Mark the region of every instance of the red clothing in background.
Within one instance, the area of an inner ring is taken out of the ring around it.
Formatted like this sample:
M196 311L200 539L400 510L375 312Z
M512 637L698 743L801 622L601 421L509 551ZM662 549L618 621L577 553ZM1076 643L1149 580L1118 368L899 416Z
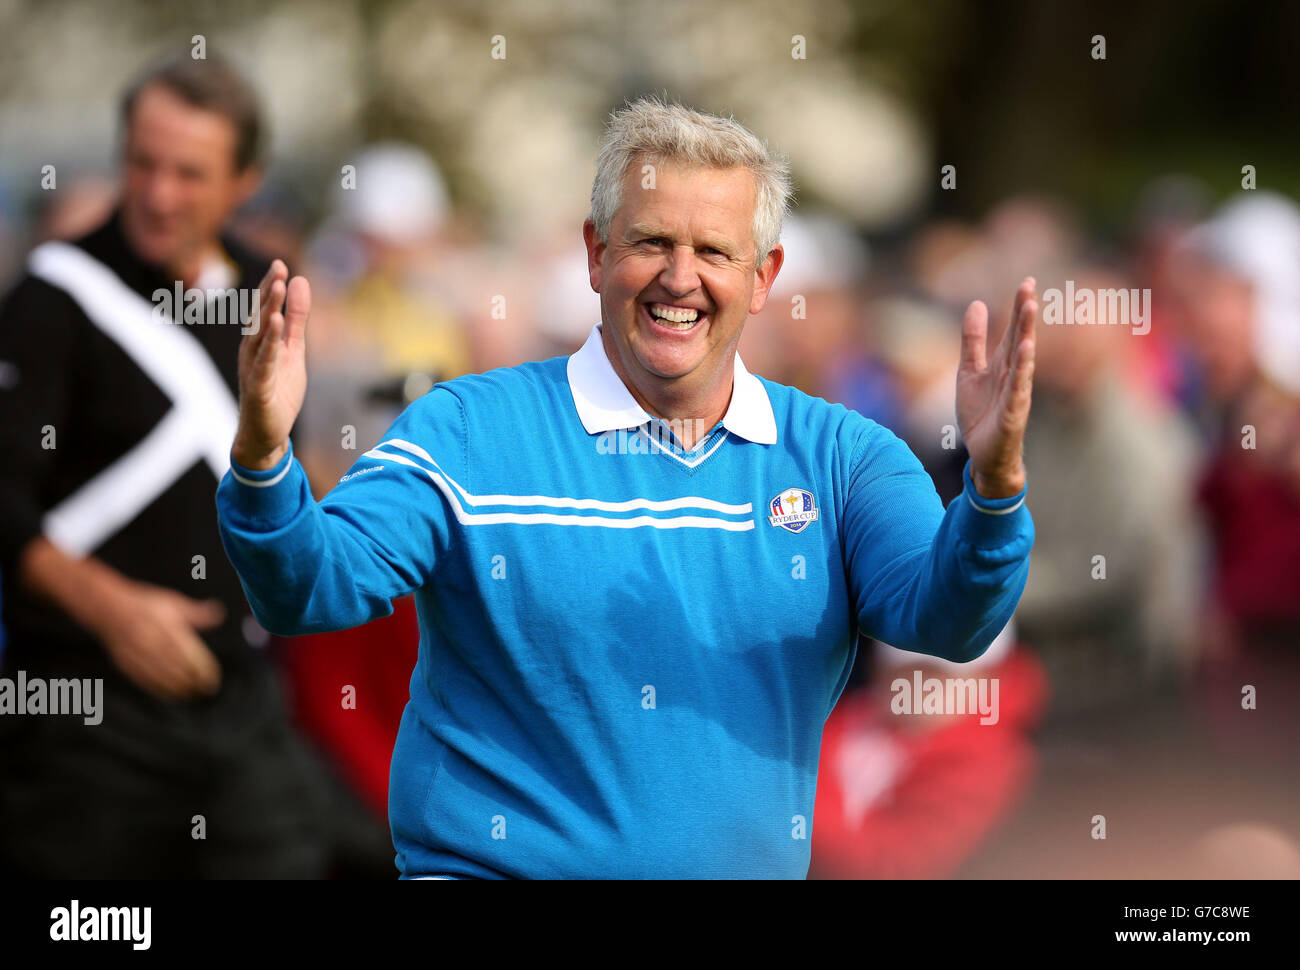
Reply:
M1213 741L1222 753L1234 758L1277 759L1292 764L1300 754L1300 497L1282 471L1260 460L1256 453L1229 444L1214 457L1201 483L1200 496L1213 537L1215 602L1227 623L1210 628L1217 639L1211 644L1212 654L1200 668L1199 697ZM1248 686L1258 693L1247 707L1243 692Z
M409 697L409 684L418 657L419 633L414 598L408 597L394 602L394 614L350 630L290 638L286 642L286 660L298 722L329 756L352 788L379 817L387 821L389 770L401 716ZM355 708L344 707L346 686L354 688Z
M1026 734L1041 714L1047 698L1047 680L1040 663L1027 651L1020 647L999 666L980 670L978 675L999 678L998 723L981 725L979 713L960 716L917 731L902 723L915 716L890 713L888 693L876 688L844 694L824 727L813 831L811 878L941 878L951 876L1000 819L1007 815L1027 787L1035 766L1034 747ZM924 676L975 676L940 674L928 669Z
M1201 483L1200 494L1213 537L1216 599L1222 608L1243 627L1300 629L1300 499L1282 474L1243 449L1228 447L1216 454Z

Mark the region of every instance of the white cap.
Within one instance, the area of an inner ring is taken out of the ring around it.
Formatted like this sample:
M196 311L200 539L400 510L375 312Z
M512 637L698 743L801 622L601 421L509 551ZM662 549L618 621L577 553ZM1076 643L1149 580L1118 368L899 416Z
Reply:
M446 186L438 167L425 152L409 144L392 142L378 144L365 149L355 160L355 187L341 190L339 213L346 228L396 243L414 242L436 231L444 222L450 207Z
M1255 299L1253 342L1255 364L1267 378L1290 393L1300 396L1300 209L1287 197L1267 191L1251 191L1245 197L1226 204L1213 218L1190 232L1185 243L1191 250L1207 258L1252 285Z
M869 251L867 245L850 226L830 215L790 214L785 217L780 240L784 248L784 260L773 287L775 291L782 294L831 289L841 289L852 285L865 276L869 265Z

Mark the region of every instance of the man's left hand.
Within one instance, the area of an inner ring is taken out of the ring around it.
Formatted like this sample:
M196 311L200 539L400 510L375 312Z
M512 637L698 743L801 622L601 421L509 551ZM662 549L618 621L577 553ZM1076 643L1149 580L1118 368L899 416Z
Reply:
M1035 280L1027 277L1017 291L1010 320L995 351L987 353L988 311L984 303L975 300L967 309L962 323L962 352L956 387L956 415L970 457L972 479L979 495L991 499L1015 496L1025 485L1026 475L1022 458L1024 436L1030 409L1035 346L1034 330L1039 310Z

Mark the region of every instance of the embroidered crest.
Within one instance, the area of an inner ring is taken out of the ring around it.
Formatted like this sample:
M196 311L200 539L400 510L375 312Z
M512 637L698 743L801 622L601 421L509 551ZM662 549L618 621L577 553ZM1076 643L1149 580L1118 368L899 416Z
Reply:
M785 489L773 498L770 503L769 523L774 526L779 526L793 533L798 533L806 529L809 524L818 518L818 511L816 507L813 494L809 490L792 487Z

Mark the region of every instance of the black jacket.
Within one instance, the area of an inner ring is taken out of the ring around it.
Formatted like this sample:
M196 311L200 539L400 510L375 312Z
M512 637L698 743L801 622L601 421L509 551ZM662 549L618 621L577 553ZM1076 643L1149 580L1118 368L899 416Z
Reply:
M237 749L270 717L279 716L278 688L235 573L225 557L217 529L213 497L219 478L202 457L159 476L159 464L121 461L172 412L173 401L123 343L102 326L65 290L33 274L29 268L0 305L0 570L3 576L3 618L8 636L3 665L6 677L23 668L29 677L104 677L104 717L99 736L157 764L175 767L187 757ZM120 674L96 639L59 610L30 596L16 583L17 557L28 542L42 533L44 516L116 467L140 475L141 493L159 492L126 523L86 551L132 579L172 589L198 599L217 598L227 606L227 618L220 627L199 634L219 658L224 686L214 698L172 703L153 699ZM116 213L105 225L74 243L148 302L157 289L171 290L175 282L137 257L125 242ZM180 326L198 342L214 364L233 399L237 400L237 355L241 332L238 324ZM269 262L224 237L225 251L239 271L238 288L256 288ZM195 578L195 556L204 556L205 578ZM55 448L42 447L53 427Z

